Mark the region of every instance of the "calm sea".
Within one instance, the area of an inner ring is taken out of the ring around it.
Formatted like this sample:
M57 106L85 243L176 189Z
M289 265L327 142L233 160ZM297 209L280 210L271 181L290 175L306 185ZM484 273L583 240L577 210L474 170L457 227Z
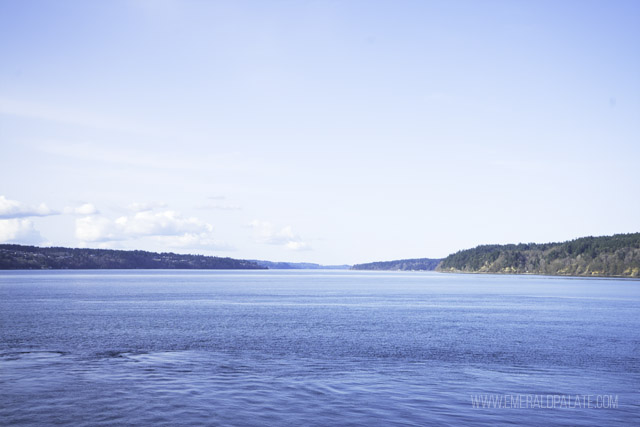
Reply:
M139 424L152 425L492 425L513 423L535 425L637 425L640 419L640 280L553 278L548 277L333 271L57 271L52 272L0 272L0 424L46 425L59 424L88 425Z

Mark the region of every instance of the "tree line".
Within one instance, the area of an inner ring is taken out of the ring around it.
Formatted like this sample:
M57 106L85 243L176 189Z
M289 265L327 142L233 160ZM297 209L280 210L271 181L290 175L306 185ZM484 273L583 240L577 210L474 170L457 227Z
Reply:
M252 261L199 255L186 255L171 253L159 253L136 250L117 250L51 247L47 248L10 244L0 244L0 269L128 269L266 269Z
M534 244L482 245L475 248L459 251L443 259L437 270L447 272L491 273L594 276L640 277L640 232L598 237L585 237L558 243Z

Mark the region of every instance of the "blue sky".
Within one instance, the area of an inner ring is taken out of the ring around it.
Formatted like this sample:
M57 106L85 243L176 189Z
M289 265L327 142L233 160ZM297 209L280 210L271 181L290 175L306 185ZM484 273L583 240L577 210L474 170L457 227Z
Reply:
M0 241L32 244L170 251L260 259L341 263L417 257L441 257L457 250L487 243L562 241L576 237L640 231L640 2L634 1L112 1L108 2L0 0Z

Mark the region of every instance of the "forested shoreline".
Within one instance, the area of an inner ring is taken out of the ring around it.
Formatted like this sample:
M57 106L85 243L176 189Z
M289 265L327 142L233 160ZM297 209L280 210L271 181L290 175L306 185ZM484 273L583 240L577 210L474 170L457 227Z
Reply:
M472 249L462 250L444 258L436 270L442 272L487 273L556 275L575 276L625 277L640 277L640 233L596 237L585 237L558 243L534 244L482 245Z
M640 233L595 237L585 237L561 243L488 245L481 245L471 249L461 250L442 259L422 258L375 262L352 265L351 270L430 271L472 273L559 275L570 276L625 277L640 278ZM142 251L29 246L13 244L0 244L0 269L202 269L256 269L279 268L347 268L348 266L325 266L307 263L277 263L265 261L244 260L198 255L184 255L167 252L161 253Z
M0 269L8 270L23 269L31 270L52 269L267 269L251 261L200 255L186 255L171 253L159 253L135 250L119 250L29 246L12 244L0 244Z

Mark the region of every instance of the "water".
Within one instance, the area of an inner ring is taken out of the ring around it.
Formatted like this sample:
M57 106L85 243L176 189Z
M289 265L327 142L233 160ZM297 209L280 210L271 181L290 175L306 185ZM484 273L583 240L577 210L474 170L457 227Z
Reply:
M185 425L490 425L514 423L536 425L631 425L640 420L640 280L550 278L546 277L331 271L88 271L66 272L0 272L0 424L47 425L65 423L79 425L146 424ZM484 396L521 396L510 408L474 408L472 399ZM560 399L578 395L592 408L562 406Z

